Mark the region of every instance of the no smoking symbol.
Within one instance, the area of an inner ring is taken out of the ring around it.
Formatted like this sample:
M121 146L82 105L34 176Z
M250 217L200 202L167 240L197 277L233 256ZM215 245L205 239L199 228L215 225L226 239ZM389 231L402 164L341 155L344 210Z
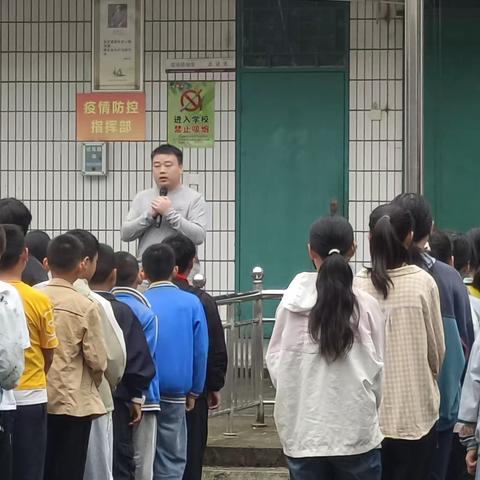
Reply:
M201 96L201 90L191 90L184 91L180 99L181 107L181 111L194 112L198 110L202 110L203 100Z

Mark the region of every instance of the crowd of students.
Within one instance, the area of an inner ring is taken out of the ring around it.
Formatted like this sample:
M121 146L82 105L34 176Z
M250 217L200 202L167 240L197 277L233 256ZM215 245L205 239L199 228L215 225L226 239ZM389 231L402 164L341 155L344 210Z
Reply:
M196 257L196 248L190 239L179 233L147 248L142 254L142 271L135 257L126 252L114 252L110 246L100 243L91 232L78 229L50 238L42 231L27 232L32 218L26 206L15 198L0 199L0 478L8 480L148 480L201 480L203 453L206 445L208 411L218 407L226 373L227 357L222 325L215 302L207 293L191 286L187 279ZM146 280L150 286L143 294L137 288Z
M227 365L225 341L216 303L208 294L187 282L197 253L194 243L180 232L144 249L141 270L135 257L102 244L88 231L76 229L50 239L43 231L28 232L32 214L19 200L0 199L0 478L19 480L148 480L201 479L203 454L206 446L208 411L219 406ZM428 201L418 194L403 194L372 212L369 220L371 264L354 276L348 262L356 250L352 226L338 215L321 218L311 226L308 250L316 271L298 274L286 291L276 313L276 322L265 359L276 390L275 419L292 480L334 479L347 480L458 480L480 476L477 466L479 436L480 383L480 227L463 234L435 229ZM142 294L138 287L146 280L150 286Z
M276 321L267 354L267 365L276 390L275 421L287 460L292 480L336 479L347 480L461 480L480 476L480 468L476 468L478 455L480 395L480 229L474 229L465 234L438 231L434 226L430 208L424 197L414 194L402 194L389 203L376 208L369 217L371 264L354 276L348 262L355 252L353 229L346 219L336 216L321 218L310 229L309 254L318 272L298 274L286 291L276 314Z

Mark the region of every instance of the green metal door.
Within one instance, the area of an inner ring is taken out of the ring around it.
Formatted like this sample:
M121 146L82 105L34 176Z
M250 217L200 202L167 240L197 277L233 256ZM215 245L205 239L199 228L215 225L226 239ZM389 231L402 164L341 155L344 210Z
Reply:
M265 285L269 288L285 288L295 273L313 268L307 254L308 230L315 219L330 212L331 200L338 200L340 214L345 204L346 123L345 76L343 71L292 71L243 71L239 76L239 107L238 188L237 267L238 285L241 290L248 290L251 285L250 273L253 266L259 265L265 269Z
M425 171L425 193L432 203L436 224L439 228L464 231L480 224L476 194L480 178L479 141L480 109L480 64L478 60L480 45L479 27L480 23L480 3L472 0L439 0L425 12Z

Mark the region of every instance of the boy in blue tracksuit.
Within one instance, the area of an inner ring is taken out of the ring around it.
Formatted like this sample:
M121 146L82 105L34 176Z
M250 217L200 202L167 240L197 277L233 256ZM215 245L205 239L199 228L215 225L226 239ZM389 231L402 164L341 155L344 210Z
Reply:
M198 298L194 295L181 290L170 281L175 273L175 253L169 245L156 244L149 247L142 256L144 275L151 284L145 295L159 319L159 332L156 351L156 363L161 395L160 403L161 409L158 419L156 453L154 467L154 480L181 480L185 469L187 450L187 431L185 411L191 411L195 405L195 399L203 393L205 383L208 349L208 329L203 308Z
M100 244L98 250L98 257L96 270L94 275L89 282L90 288L110 303L116 320L122 330L125 341L127 357L125 371L120 383L113 393L114 406L113 417L113 480L132 480L135 475L135 466L133 436L133 428L141 423L142 413L142 406L144 402L145 394L156 374L155 364L149 352L149 348L140 322L130 307L118 300L111 292L116 283L115 255L113 249L107 245Z
M134 256L127 252L116 252L115 256L116 276L116 285L112 292L118 300L129 306L139 321L143 329L152 359L156 362L156 351L158 335L158 319L144 295L137 290L142 281L137 260ZM156 374L149 386L144 404L142 408L142 419L139 425L134 428L133 439L135 466L135 480L151 480L153 476L153 466L156 448L157 415L160 410L160 398L158 377Z

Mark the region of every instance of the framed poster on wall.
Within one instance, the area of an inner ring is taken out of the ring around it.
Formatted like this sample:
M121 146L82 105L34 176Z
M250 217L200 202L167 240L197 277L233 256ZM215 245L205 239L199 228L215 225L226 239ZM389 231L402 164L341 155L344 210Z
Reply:
M144 4L143 0L93 0L93 27L92 34L93 38L92 67L92 91L113 90L143 90L143 40Z

